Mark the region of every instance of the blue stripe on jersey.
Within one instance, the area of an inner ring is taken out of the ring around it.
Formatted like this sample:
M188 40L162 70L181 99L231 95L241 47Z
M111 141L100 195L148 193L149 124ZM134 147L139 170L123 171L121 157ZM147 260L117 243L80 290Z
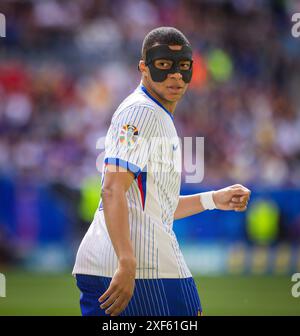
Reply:
M106 158L104 161L105 164L111 164L125 168L133 173L136 179L138 177L141 171L141 169L137 166L131 163L121 159L117 158L113 158L109 157L110 158ZM101 197L98 208L99 210L103 210L103 206L102 197ZM105 172L103 174L101 184L103 188Z
M144 171L140 173L137 180L138 186L141 196L142 206L144 211L146 199L146 194L147 176L147 172L144 172Z
M173 121L174 119L174 118L173 114L166 109L160 102L151 95L143 85L141 85L141 88L144 93L152 100L158 105L166 112L167 112L169 116L170 116Z
M104 164L112 164L118 166L120 166L130 171L134 174L135 178L137 178L141 171L141 169L137 166L134 164L124 160L114 157L108 157L110 158L105 158Z
M201 315L202 311L201 304L196 285L193 278L189 278L173 279L136 279L134 293L128 305L120 316L194 316ZM111 281L111 277L106 277L90 275L76 274L77 285L81 292L80 301L81 312L83 316L107 316L104 310L99 307L100 305L98 301L99 297L106 291L109 286Z

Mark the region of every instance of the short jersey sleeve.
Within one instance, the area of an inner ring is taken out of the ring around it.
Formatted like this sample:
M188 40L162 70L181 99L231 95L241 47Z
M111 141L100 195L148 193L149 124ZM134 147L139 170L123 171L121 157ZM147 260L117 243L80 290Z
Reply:
M155 144L158 137L158 123L154 110L147 106L132 106L132 107L125 109L114 116L105 140L105 156L104 160L105 164L113 164L117 166L121 166L132 172L137 177L142 170L144 170L147 165L151 153L154 149Z

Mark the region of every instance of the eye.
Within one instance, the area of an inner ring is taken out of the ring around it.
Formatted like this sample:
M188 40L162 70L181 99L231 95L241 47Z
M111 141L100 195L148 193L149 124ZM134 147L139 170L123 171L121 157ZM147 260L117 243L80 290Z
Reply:
M157 67L159 69L164 69L162 70L169 69L172 67L172 61L164 60L156 60L154 63L155 67Z
M183 70L189 70L191 66L191 62L187 61L180 63L180 69Z

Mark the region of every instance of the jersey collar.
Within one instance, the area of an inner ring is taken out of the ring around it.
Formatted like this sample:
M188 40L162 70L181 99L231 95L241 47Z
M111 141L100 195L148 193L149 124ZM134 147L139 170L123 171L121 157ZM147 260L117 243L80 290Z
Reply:
M163 105L148 92L144 85L140 84L142 85L140 86L142 91L152 100L159 106L171 117L172 121L174 121L174 117L172 113L167 110Z

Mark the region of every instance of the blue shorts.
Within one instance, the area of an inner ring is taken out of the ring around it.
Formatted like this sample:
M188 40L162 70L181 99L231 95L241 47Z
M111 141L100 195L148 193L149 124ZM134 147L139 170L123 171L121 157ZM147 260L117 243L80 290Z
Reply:
M194 280L190 277L181 279L136 279L134 293L128 305L119 316L198 316L202 314L202 310L200 300ZM83 316L107 316L104 309L100 309L99 297L106 291L112 278L99 276L76 274L77 285L81 292L80 299L80 303L81 311Z

